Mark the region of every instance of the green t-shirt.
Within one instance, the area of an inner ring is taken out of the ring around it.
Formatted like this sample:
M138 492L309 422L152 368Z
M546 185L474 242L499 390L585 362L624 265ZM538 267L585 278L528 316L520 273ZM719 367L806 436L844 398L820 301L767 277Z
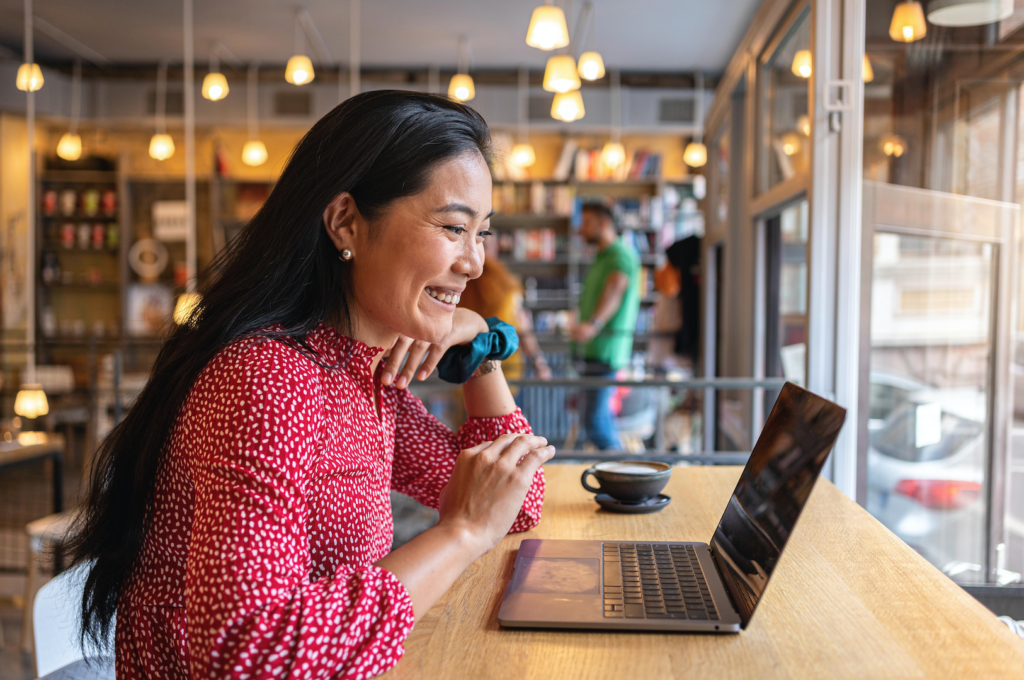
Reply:
M639 296L640 261L635 251L618 240L598 253L586 273L579 302L579 317L581 321L589 320L598 304L608 276L615 271L626 273L629 283L620 306L598 334L583 349L583 358L609 364L614 370L629 364L639 307Z

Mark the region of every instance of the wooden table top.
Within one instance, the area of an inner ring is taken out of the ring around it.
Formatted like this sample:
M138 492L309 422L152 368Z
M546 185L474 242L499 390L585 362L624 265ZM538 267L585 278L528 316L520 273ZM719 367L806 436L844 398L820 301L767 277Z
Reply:
M1024 678L1024 644L996 617L826 480L819 480L749 627L739 634L714 635L503 629L496 618L519 544L523 538L709 541L742 468L738 467L677 467L665 491L674 501L662 512L650 515L625 515L602 512L578 481L585 465L548 465L543 520L535 530L506 537L497 549L471 566L440 601L418 622L407 640L405 656L386 677L390 680L409 678L712 678Z

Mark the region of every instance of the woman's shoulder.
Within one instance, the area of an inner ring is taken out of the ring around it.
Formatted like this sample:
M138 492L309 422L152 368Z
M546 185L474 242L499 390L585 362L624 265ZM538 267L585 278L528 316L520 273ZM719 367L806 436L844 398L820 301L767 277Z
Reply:
M323 369L323 362L314 350L292 337L279 335L271 328L235 340L219 351L208 364L200 376L201 381L256 383L283 386L310 387L319 382L320 373Z

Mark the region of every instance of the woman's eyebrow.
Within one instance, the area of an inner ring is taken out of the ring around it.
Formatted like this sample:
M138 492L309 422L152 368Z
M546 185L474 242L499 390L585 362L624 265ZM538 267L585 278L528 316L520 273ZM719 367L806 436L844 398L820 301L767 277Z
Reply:
M437 209L436 208L435 213L448 213L457 212L464 213L474 220L479 216L478 212L469 206L461 203L450 203ZM495 214L494 209L488 213L485 219L488 219Z

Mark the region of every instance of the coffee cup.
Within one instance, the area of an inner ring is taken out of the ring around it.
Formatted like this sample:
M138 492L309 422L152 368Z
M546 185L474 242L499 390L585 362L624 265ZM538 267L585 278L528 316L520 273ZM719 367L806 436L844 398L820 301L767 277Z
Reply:
M593 493L604 494L623 502L638 503L646 501L657 496L666 485L672 473L672 466L667 463L648 461L613 461L600 463L586 470L582 475L581 482L584 488ZM598 488L588 485L588 478L592 474L600 484Z

